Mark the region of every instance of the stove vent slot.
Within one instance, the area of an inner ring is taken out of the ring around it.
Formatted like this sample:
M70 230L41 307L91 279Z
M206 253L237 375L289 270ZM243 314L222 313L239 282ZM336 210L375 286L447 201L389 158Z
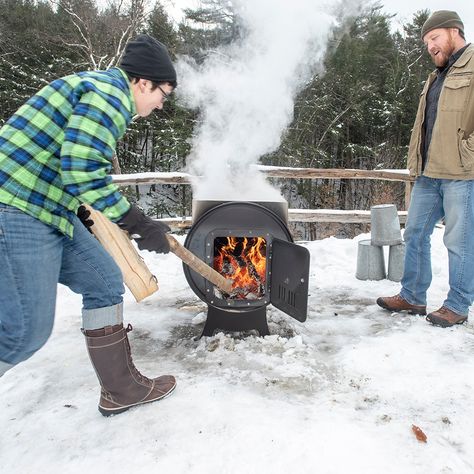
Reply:
M280 284L279 287L279 299L286 302L288 304L293 307L296 307L296 294L292 291Z

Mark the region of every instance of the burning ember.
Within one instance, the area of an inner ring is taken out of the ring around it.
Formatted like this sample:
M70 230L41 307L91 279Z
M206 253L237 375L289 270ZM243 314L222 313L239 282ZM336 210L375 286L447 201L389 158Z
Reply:
M266 242L264 238L258 237L217 237L214 241L214 260L213 265L214 269L225 277L234 280L232 296L230 297L234 299L256 299L262 297L265 293L266 269Z

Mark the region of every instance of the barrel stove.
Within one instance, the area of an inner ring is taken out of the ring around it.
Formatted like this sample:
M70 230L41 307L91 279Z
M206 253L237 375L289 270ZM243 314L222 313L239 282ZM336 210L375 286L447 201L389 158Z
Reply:
M269 331L266 316L266 306L270 303L297 320L304 322L307 316L308 285L310 256L307 249L294 243L287 225L287 201L261 202L195 200L193 204L193 224L186 238L184 246L225 277L234 280L232 294L223 293L211 283L185 265L183 267L186 278L190 286L197 296L208 305L207 319L201 336L212 336L217 329L233 331L257 330L261 336L268 335Z

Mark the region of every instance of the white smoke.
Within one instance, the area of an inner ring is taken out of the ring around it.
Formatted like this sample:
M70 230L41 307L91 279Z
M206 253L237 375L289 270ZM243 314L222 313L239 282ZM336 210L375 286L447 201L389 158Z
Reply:
M180 83L180 95L189 106L199 108L201 121L193 139L189 166L191 173L201 177L194 185L194 199L241 200L260 201L281 199L279 191L271 187L253 166L261 156L274 150L279 146L283 132L292 120L295 95L320 67L326 48L328 36L336 20L330 12L347 6L342 1L331 6L318 0L233 0L236 11L245 27L246 36L236 44L218 50L199 66L183 59L178 64Z

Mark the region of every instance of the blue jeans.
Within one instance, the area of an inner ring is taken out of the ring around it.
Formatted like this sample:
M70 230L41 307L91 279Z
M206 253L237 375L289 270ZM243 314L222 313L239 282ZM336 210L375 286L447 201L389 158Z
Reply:
M411 304L426 305L426 293L432 279L430 241L436 223L444 217L445 223L444 243L448 251L449 271L449 291L443 305L458 314L466 317L474 298L474 180L459 180L437 179L421 176L416 181L413 189L404 236L406 246L404 275L401 282L402 288L400 295Z
M74 226L74 238L70 239L51 227L15 208L0 203L0 361L3 367L16 364L30 357L45 344L52 330L55 311L57 284L61 283L69 287L72 291L83 295L83 317L86 322L98 328L121 321L122 297L124 290L122 274L112 258L82 224L77 217Z

